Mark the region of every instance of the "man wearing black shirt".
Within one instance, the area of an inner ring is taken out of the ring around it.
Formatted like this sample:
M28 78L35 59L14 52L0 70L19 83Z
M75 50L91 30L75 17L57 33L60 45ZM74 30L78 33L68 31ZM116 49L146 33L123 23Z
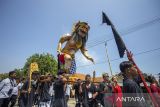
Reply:
M46 107L50 106L51 101L51 97L49 93L50 85L51 81L51 77L48 73L45 77L44 75L44 78L39 80L40 84L41 82L40 89L40 94L39 92L40 96L40 102L39 107Z
M60 75L59 76L57 80L56 79L54 85L55 99L53 103L53 107L67 107L67 104L65 98L65 85L67 80L64 76Z
M83 83L80 87L80 93L82 93L83 100L82 98L83 102L82 100L83 104L83 107L96 107L96 103L95 99L98 94L98 93L94 84L92 83L91 82L91 76L90 75L86 75L85 80L86 80L85 83Z
M101 104L105 107L112 107L113 103L112 105L112 101L109 101L113 99L111 99L112 97L112 87L109 80L109 76L108 73L105 73L101 76L103 77L103 81L100 83L99 90L99 95L101 100Z
M131 102L131 99L124 102L123 101L123 106L126 107L146 107L145 101L146 100L141 98L144 98L143 93L141 89L135 81L134 79L136 75L137 77L137 71L132 62L130 61L125 61L120 64L120 69L122 74L124 78L123 83L123 97L126 98L138 98L142 99L140 101L136 100L138 101L134 101L132 100Z
M20 92L19 105L21 107L32 107L34 103L35 92L36 88L36 83L37 79L35 75L37 74L33 72L32 75L31 88L29 88L29 82L27 79L26 81L22 87L21 94Z
M79 79L76 81L78 82L73 85L73 89L75 89L75 97L76 103L76 107L80 107L80 106L82 102L82 94L79 93L81 83L82 83L81 79Z

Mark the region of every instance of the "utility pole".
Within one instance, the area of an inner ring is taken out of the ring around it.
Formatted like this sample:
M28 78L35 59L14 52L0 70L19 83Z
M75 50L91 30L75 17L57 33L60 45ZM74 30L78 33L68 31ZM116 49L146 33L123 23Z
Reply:
M111 77L113 75L112 72L110 61L108 54L107 45L107 40L105 43L106 53L107 59L109 66L110 71L111 73Z
M95 80L96 71L93 71L93 83Z

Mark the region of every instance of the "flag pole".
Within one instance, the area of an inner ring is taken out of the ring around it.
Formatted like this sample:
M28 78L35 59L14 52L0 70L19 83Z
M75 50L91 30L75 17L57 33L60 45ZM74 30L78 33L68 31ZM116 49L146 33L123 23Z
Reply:
M111 71L111 76L113 76L111 66L109 57L108 53L107 44L107 40L105 43L106 52L107 60L109 65L110 73Z

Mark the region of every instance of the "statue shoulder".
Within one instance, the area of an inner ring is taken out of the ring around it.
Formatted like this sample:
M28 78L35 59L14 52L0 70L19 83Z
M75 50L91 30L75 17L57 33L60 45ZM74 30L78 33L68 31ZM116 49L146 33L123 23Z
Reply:
M62 42L70 40L72 37L72 36L67 34L66 36L66 34L64 35L60 38L60 42Z

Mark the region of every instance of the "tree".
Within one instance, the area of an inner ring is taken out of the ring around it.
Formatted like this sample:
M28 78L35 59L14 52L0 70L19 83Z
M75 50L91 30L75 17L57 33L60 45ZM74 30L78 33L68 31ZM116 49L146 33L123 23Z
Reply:
M0 74L0 81L4 79L9 77L8 73L4 73Z
M27 73L28 73L30 64L34 62L36 62L37 63L39 68L39 72L42 74L50 73L54 75L57 73L57 65L58 65L56 60L53 55L49 54L50 53L44 54L45 53L41 54L35 54L28 58L27 57L27 62L25 64L23 68L25 76Z
M23 69L14 69L15 73L16 71L16 75L19 79L20 78L24 77L24 73Z

